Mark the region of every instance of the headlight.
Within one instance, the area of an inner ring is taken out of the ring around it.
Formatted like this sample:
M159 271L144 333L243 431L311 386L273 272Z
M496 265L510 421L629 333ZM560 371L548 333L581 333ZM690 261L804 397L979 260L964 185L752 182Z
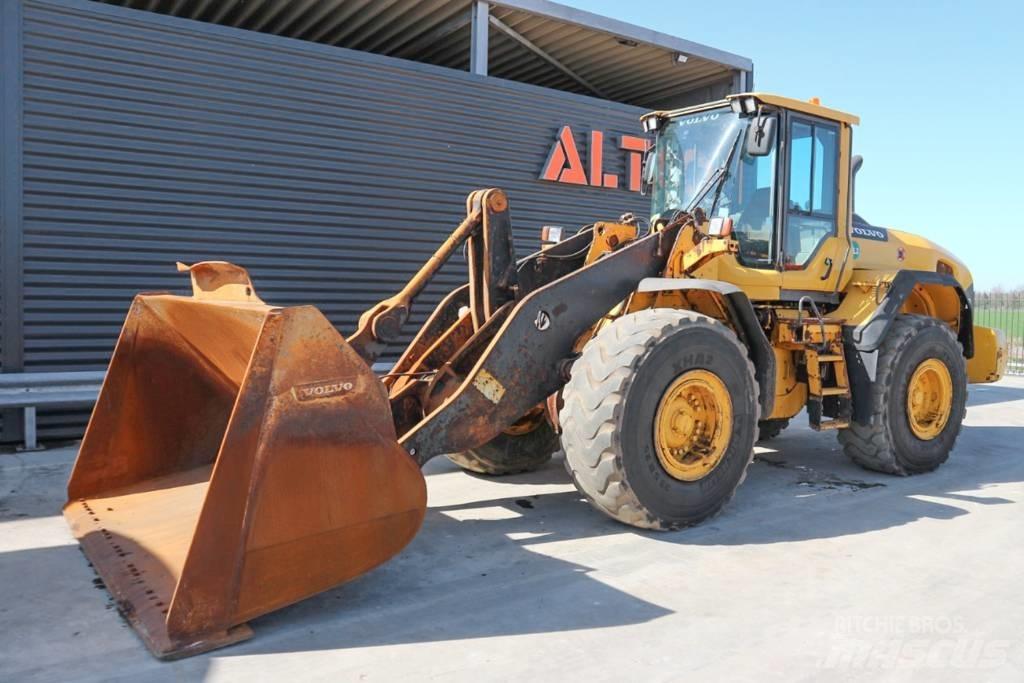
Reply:
M654 115L643 117L641 121L643 129L647 133L654 133L660 128L661 122L660 116Z

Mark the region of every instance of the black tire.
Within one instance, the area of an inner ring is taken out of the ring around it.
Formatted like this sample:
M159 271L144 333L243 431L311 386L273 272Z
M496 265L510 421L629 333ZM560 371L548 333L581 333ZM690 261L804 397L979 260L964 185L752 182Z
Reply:
M896 319L879 349L876 381L871 385L873 407L870 421L865 424L855 422L837 434L846 456L866 469L904 476L932 471L947 460L961 429L966 410L967 381L966 366L961 347L950 327L941 321L926 316L904 315ZM908 419L906 401L909 381L918 365L929 358L936 358L945 365L952 381L952 408L946 424L936 438L923 440L914 435Z
M623 523L642 528L668 530L690 526L713 516L728 502L743 479L752 458L759 414L758 385L745 348L727 327L709 317L685 310L654 309L623 316L600 331L584 348L581 356L573 365L570 379L563 392L564 405L560 413L566 466L577 488L595 508ZM710 370L723 382L733 404L733 420L728 445L719 463L706 475L697 481L684 481L671 477L658 460L654 442L654 423L657 407L665 391L681 374L694 369Z
M759 442L767 441L776 437L790 424L790 418L779 418L775 419L761 420L758 424L759 431L758 438Z
M496 476L526 472L535 470L547 463L560 446L559 438L549 423L541 418L533 430L522 434L502 433L484 445L461 453L448 454L448 458L465 470L480 474Z

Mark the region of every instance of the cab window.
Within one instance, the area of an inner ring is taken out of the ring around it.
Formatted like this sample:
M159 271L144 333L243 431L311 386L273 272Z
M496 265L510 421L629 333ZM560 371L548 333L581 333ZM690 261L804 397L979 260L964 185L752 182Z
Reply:
M733 235L739 245L738 259L744 266L756 268L774 268L775 200L776 150L772 149L768 156L754 157L747 154L741 138L729 172L721 191L716 197L714 206L703 206L711 215L731 218L734 226Z
M839 135L837 127L830 124L800 120L793 120L790 126L789 145L789 191L787 201L786 223L783 250L783 262L786 269L802 269L825 238L836 235L837 173Z
M757 268L771 267L773 263L773 245L774 223L775 151L767 157L750 157L744 152L740 160L739 171L734 180L736 187L731 188L737 197L735 212L730 214L734 222L734 235L739 243L739 261L745 265Z

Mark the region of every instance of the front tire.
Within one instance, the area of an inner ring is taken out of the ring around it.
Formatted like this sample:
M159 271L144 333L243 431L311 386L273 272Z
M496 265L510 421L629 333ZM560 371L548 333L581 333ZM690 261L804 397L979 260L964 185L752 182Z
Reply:
M563 392L564 406L560 413L566 465L578 490L600 511L621 522L642 528L670 530L690 526L713 516L731 499L752 459L759 415L758 386L746 350L730 329L712 318L686 310L656 309L629 314L612 322L587 343Z
M866 469L904 476L932 471L947 460L961 429L966 410L967 381L966 366L961 347L949 326L938 320L924 316L904 315L897 318L879 349L876 380L871 386L872 413L867 424L855 423L837 434L846 456Z

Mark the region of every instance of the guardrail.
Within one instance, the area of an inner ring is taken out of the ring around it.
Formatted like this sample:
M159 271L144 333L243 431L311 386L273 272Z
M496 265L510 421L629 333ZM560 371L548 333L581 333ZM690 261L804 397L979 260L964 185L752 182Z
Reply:
M41 450L38 441L36 414L38 407L82 407L91 408L97 399L106 371L0 373L0 409L14 408L23 410L23 444L18 450ZM386 374L394 364L380 361L372 366L377 374Z
M1007 374L1024 375L1024 292L986 292L976 294L974 304L974 321L981 325L1001 329L1006 336L1008 348Z
M64 407L93 406L98 396L105 373L100 371L73 372L0 373L0 408L19 408L23 410L24 441L23 450L40 450L37 438L36 415L37 406Z

